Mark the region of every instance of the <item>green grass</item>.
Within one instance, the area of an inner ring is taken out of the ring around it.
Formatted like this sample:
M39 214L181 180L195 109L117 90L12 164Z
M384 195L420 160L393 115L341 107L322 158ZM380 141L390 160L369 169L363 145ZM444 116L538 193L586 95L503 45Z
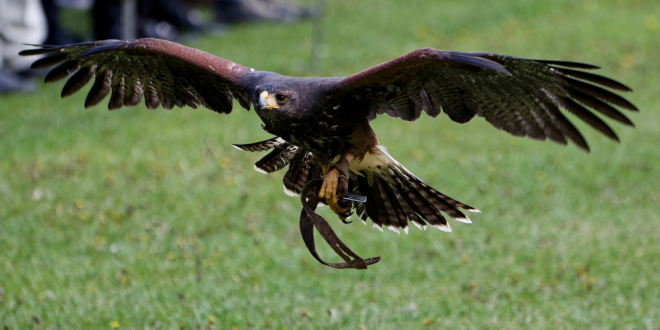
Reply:
M358 223L343 225L324 214L347 244L364 257L379 255L384 259L367 271L335 270L320 265L308 254L298 233L299 200L282 195L281 173L265 176L251 169L260 155L239 152L228 145L266 138L254 113L238 110L226 117L207 111L155 111L128 109L110 113L99 107L82 111L83 94L59 101L60 84L45 86L35 95L0 96L0 326L12 328L110 328L113 322L123 328L318 328L438 328L660 328L660 194L659 63L660 3L645 0L569 1L498 1L496 5L478 1L427 1L329 0L319 75L346 75L416 48L429 47L457 50L480 50L520 56L584 61L603 65L602 73L626 82L636 90L629 97L642 111L632 115L636 129L615 126L623 141L617 145L581 125L593 149L589 155L577 149L511 137L478 119L464 126L427 117L413 124L382 117L373 123L382 143L406 166L435 187L482 210L471 226L452 222L454 233L412 230L409 235L381 233ZM309 75L312 23L240 26L223 35L195 40L191 45L254 67L295 75ZM338 259L324 246L322 256Z

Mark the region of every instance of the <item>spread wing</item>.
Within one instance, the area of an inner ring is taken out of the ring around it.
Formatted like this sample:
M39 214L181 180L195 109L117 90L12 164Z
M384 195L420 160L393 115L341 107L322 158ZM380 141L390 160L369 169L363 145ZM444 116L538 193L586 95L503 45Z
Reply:
M220 113L231 113L233 97L237 99L244 108L249 109L249 93L239 85L240 77L254 70L205 52L168 41L155 39L140 39L131 41L108 40L59 46L46 46L22 51L20 55L46 55L32 64L32 69L42 69L55 66L45 77L45 82L53 82L72 75L65 84L61 93L62 97L70 95L78 91L94 77L94 82L86 97L85 107L89 107L97 104L111 93L108 109L115 109L139 104L143 98L147 108L155 108L161 105L169 110L174 106L180 107L187 105L194 108L200 105Z
M476 115L483 117L494 126L517 136L527 136L542 140L547 138L563 144L570 140L585 150L589 150L588 144L582 135L562 112L566 110L607 136L618 141L616 133L599 117L593 111L627 125L634 125L617 107L637 111L636 106L610 90L631 91L628 87L614 80L584 71L598 68L592 65L575 62L536 60L484 53L455 52L430 49L420 49L382 64L344 78L338 83L337 98L367 107L370 120L383 113L409 121L418 119L422 111L435 118L442 110L454 121L461 123L467 122Z

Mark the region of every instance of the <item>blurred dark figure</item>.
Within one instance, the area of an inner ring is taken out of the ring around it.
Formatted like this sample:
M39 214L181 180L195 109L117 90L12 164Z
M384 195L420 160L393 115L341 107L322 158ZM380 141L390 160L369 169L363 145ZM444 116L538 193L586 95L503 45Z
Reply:
M316 16L316 11L311 8L292 5L276 0L213 0L213 4L215 19L215 23L225 25L230 25L249 22L262 21L273 21L290 22L311 17Z
M18 52L25 47L24 43L41 44L46 36L46 22L41 5L40 0L2 0L0 4L0 93L31 91L35 89L33 78L28 76L31 59L19 56Z
M120 0L95 0L91 9L92 18L93 39L97 40L112 39L121 39L121 5Z
M188 8L179 0L140 0L138 3L138 26L137 37L152 37L164 39L173 39L182 33L194 33L203 31L202 25L192 19ZM94 38L98 40L107 39L121 39L121 1L117 0L95 0L92 10L94 34Z
M272 21L289 22L315 16L317 12L310 8L292 5L285 3L281 0L137 0L137 37L152 37L164 39L174 39L182 35L199 33L207 30L204 25L190 9L188 5L212 5L213 13L213 22L212 27L216 30L222 29L226 26L245 22ZM73 6L79 8L91 8L93 34L91 38L97 40L122 38L122 0L88 0L84 1L48 0L40 0L48 21L48 35L45 44L67 44L79 42L84 39L75 36L64 29L60 23L60 6Z
M76 43L83 41L79 38L75 37L60 26L60 7L56 2L56 0L41 0L41 2L47 23L47 37L43 44L50 45L55 45Z
M90 9L92 17L92 34L91 39L99 40L106 39L121 39L122 35L121 8L122 0L101 0L77 1L81 3L73 5L76 1L41 0L48 22L48 36L45 44L67 44L79 42L85 39L73 35L60 25L60 6L73 6L79 9ZM191 18L190 12L186 5L180 0L136 0L138 17L137 26L137 37L153 37L165 39L172 39L182 33L202 32L202 25Z

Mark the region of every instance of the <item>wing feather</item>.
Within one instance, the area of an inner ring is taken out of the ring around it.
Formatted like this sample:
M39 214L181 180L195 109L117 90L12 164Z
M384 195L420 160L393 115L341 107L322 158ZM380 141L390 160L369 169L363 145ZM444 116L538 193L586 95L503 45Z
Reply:
M593 96L597 98L614 104L629 110L635 111L639 110L634 105L627 100L620 96L614 93L597 86L591 84L576 80L571 78L566 77L564 78L569 84L569 86L583 92Z
M95 81L90 90L85 100L84 106L87 108L95 105L102 101L103 98L111 91L112 71L104 71L97 74L96 75Z
M618 90L625 91L632 91L631 88L621 83L610 78L588 72L558 67L554 69L566 75L571 76L576 78L590 81L606 87Z
M35 61L31 66L32 69L37 70L45 69L56 65L61 63L67 59L67 54L63 52L56 52L43 57Z
M634 123L621 112L612 106L591 95L569 88L568 91L571 97L587 106L596 110L602 114L608 117L626 125L634 126Z
M48 83L57 81L62 79L66 77L70 74L76 71L80 66L80 62L76 60L72 60L60 64L52 70L46 75L44 80Z
M45 77L45 82L54 82L70 76L62 91L62 96L69 96L78 91L94 77L94 82L85 100L86 107L98 104L110 93L108 108L113 109L136 105L143 99L148 108L162 107L167 108L187 106L195 107L201 105L220 113L231 113L233 99L237 98L242 106L249 110L249 86L240 85L245 74L251 74L254 70L204 52L175 43L163 40L146 38L130 41L108 40L57 46L39 46L39 48L23 50L20 54L25 56L38 55L46 55L33 63L32 69L41 69L54 67Z
M609 78L582 70L599 69L594 65L577 62L527 59L480 52L455 52L431 49L421 49L339 80L334 97L369 109L368 118L372 119L381 113L410 121L418 119L422 111L435 118L442 111L455 122L464 123L476 116L483 117L494 126L516 136L526 136L541 140L549 139L564 145L569 140L585 150L589 149L587 142L579 131L562 113L562 109L570 112L606 136L618 141L616 133L600 118L593 111L627 125L634 125L617 107L628 110L638 111L633 104L613 91L632 91L628 86Z
M84 67L79 70L73 75L69 78L62 89L61 96L64 97L71 95L78 91L88 83L94 76L95 66L91 66L89 67Z
M584 107L569 98L562 98L561 100L565 108L578 117L602 133L614 140L619 141L619 139L615 132L603 121Z

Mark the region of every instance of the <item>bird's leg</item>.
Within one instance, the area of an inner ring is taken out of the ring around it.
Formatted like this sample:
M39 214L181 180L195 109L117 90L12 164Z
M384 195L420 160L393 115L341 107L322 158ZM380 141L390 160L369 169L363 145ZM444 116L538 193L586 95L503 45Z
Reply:
M343 195L348 191L349 175L349 163L353 156L352 154L346 153L335 163L323 168L325 176L319 194L319 198L321 199L343 220L350 216L350 203L342 200Z

